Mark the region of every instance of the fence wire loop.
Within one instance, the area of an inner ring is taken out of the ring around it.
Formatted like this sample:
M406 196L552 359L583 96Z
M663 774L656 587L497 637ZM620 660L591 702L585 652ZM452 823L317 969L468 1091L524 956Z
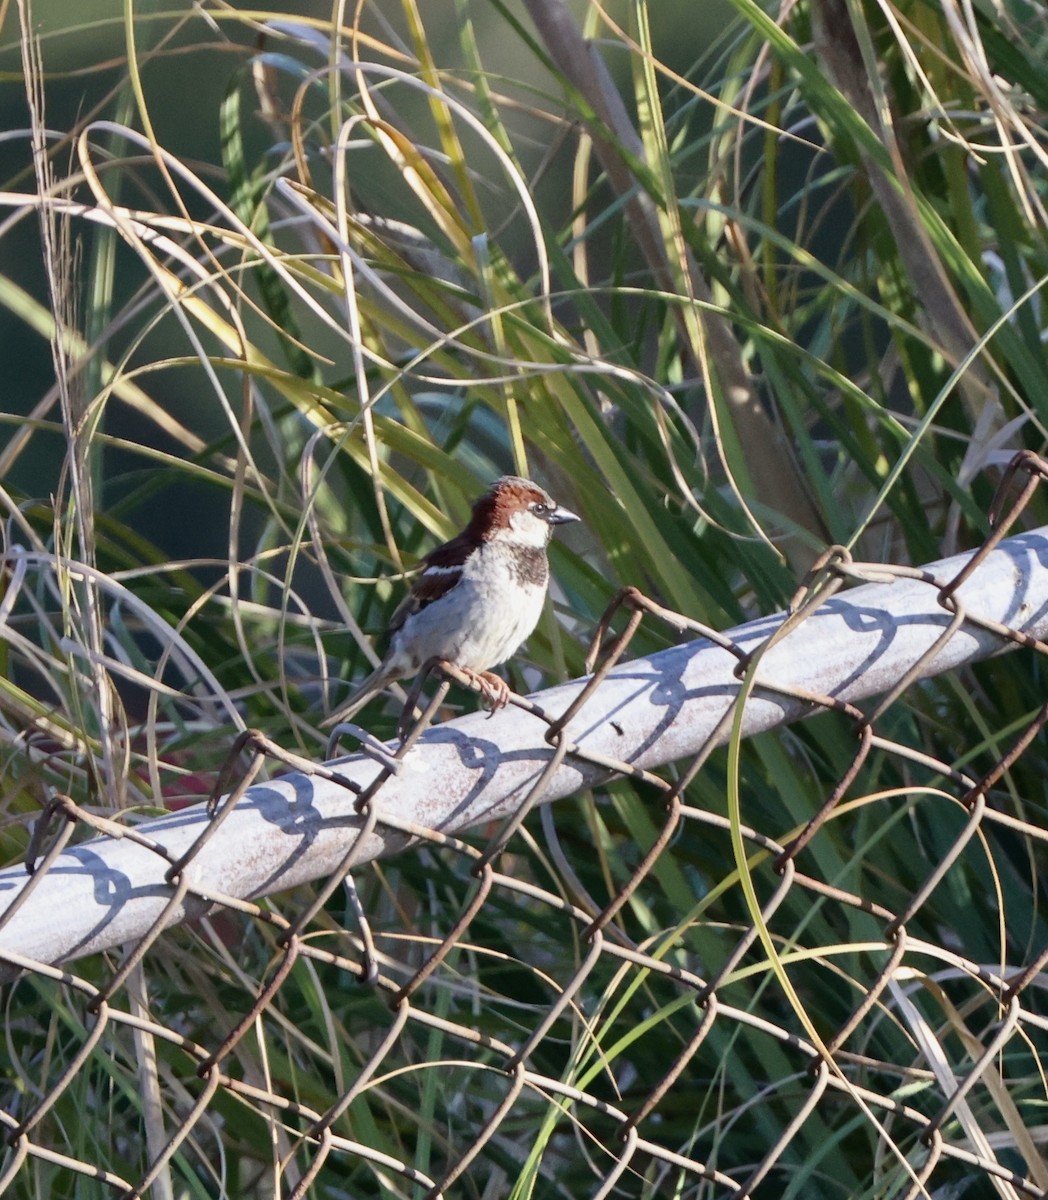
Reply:
M30 881L0 920L0 957L63 1012L62 1034L21 1055L19 1085L0 1094L6 1156L0 1164L0 1192L31 1172L66 1171L110 1196L145 1196L165 1172L221 1187L210 1150L237 1110L267 1134L281 1193L297 1199L355 1188L440 1196L507 1193L524 1164L553 1196L565 1165L583 1155L593 1196L673 1193L731 1197L773 1194L800 1132L821 1121L832 1138L850 1121L883 1148L883 1195L943 1194L978 1175L1002 1194L1045 1196L1048 1171L1007 1087L1048 1051L1048 1019L1043 1014L1048 942L1032 922L1024 961L977 962L958 927L934 943L920 936L921 919L971 869L993 881L1018 868L1020 839L1043 854L1048 831L1001 789L1016 766L1034 755L1048 719L1048 703L989 738L979 761L939 762L900 710L952 641L973 628L1042 656L1045 643L976 612L961 588L1015 523L1048 473L1047 463L1025 450L1013 458L996 489L987 541L957 572L857 562L845 546L827 548L761 641L734 639L627 587L614 596L594 629L581 686L556 713L544 698L512 695L446 662L429 662L411 688L389 744L351 723L333 730L330 752L347 733L377 768L364 787L337 761L318 765L251 728L237 735L205 805L210 821L176 857L130 825L86 811L65 794L51 796L34 825L25 856ZM80 828L130 841L163 864L163 904L148 930L115 959L96 955L82 974L3 950L3 930L29 906ZM514 795L514 809L473 836L390 811L389 797L455 684L497 708L504 700L542 726L541 756ZM699 751L659 770L593 750L579 732L609 679L643 635L665 640L666 632L706 639L735 660L712 731ZM311 890L235 899L202 866L268 763L346 788L357 817L337 845L332 873ZM898 679L869 704L787 682L775 665L778 650L853 584L905 582L934 598L932 636ZM152 1137L119 1177L58 1148L63 1104L104 1090L95 1051L148 1043L162 1048L163 1080L178 1085ZM824 744L783 735L768 754L827 754L832 782L771 830L748 826L745 787L715 751L730 741L740 708L786 701L833 724ZM737 1098L739 1112L759 1112L759 1151L726 1163L717 1116L695 1116L697 1079L717 1079L723 1053L748 1056L756 1094ZM908 879L880 879L866 857L844 862L824 831L838 821L875 840L878 817L913 824L914 860ZM184 1013L157 1011L141 981L163 966L174 936L184 954L210 960L211 1007L188 995ZM578 800L584 819L570 844L545 809L541 833L529 819L567 763L594 768L611 783ZM424 1155L384 1135L383 1108L411 1110L406 1082L419 1076L427 1103L435 1088L456 1091L453 1125L418 1116ZM817 1033L793 980L806 964L818 963L839 1001ZM362 850L377 829L396 832L411 848L390 864L370 865ZM723 876L699 877L689 849L699 843L721 848ZM808 942L807 915L820 913L841 930L838 946ZM604 861L611 813L628 852ZM192 900L199 916L188 933L167 932ZM616 792L619 778L643 787L647 805ZM723 811L699 799L725 794ZM601 869L580 871L580 855Z
M39 860L45 853L44 848L51 836L52 840L46 855L52 859L58 855L68 842L76 824L81 818L80 810L71 797L57 792L46 803L39 816L33 824L30 840L26 848L25 869L29 875L35 874ZM65 821L52 836L55 818L61 816Z

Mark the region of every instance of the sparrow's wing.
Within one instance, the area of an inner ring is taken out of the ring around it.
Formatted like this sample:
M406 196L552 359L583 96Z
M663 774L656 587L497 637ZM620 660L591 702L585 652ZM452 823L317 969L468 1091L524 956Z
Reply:
M388 626L388 634L394 635L409 618L448 593L460 581L463 565L471 552L476 549L476 543L469 539L467 530L437 547L422 559L423 570L414 583L411 589L395 610Z
M438 547L423 559L423 570L393 613L387 629L387 637L392 637L400 630L408 619L448 593L462 577L462 565L473 546L462 534ZM395 679L401 678L402 674L388 652L386 658L358 687L342 706L320 724L322 728L347 720L363 707L371 697Z
M427 561L427 566L393 613L388 628L388 633L393 636L409 618L448 593L461 578L462 570L460 565L439 566Z

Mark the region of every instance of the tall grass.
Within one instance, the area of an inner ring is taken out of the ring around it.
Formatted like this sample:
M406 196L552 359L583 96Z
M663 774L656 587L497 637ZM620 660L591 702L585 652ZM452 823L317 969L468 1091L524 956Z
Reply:
M256 724L293 750L319 757L318 718L374 660L376 641L417 558L458 527L482 486L504 471L536 476L584 522L552 548L555 600L510 675L518 689L578 674L595 620L624 583L717 628L782 608L817 550L838 541L873 559L920 563L980 539L998 465L1019 445L1042 447L1046 422L1045 10L1032 5L799 3L777 10L734 0L681 68L682 31L645 0L586 8L581 27L553 0L432 7L405 0L330 19L221 9L129 14L118 59L51 71L86 30L71 25L42 39L40 71L9 9L5 54L34 101L11 145L0 232L9 254L47 267L42 290L10 268L0 279L9 361L42 338L54 345L55 380L7 394L0 473L5 551L0 729L6 861L22 858L30 819L53 788L123 821L202 796L236 729ZM733 1004L827 1033L838 1027L887 953L877 921L796 892L777 910L770 933L782 959L752 950L722 993ZM939 782L876 752L804 868L837 885L900 905L955 838L964 818L926 790ZM764 1155L804 1091L777 1044L721 1024L658 1112L668 1135L737 1174ZM343 1090L389 1017L376 999L312 965L297 967L233 1069L323 1110ZM676 845L620 919L629 935L712 974L775 883L770 864L739 862L728 837ZM845 770L856 744L844 719L828 717L711 760L685 797L781 839L807 818ZM434 1031L342 1119L353 1137L437 1175L458 1123L481 1125L498 1086L457 1065L461 1050ZM145 1086L134 1046L114 1035L48 1118L47 1139L64 1153L142 1176L152 1145L139 1129L149 1093L172 1125L190 1104L185 1055L169 1044ZM1034 849L1022 839L965 855L907 932L993 965L1019 961L1045 942ZM643 1097L692 1033L678 993L648 978L627 985L609 969L597 1010L559 1024L538 1065L568 1082L619 1079ZM1039 671L1017 657L915 690L885 716L879 732L977 772L1043 701ZM513 868L604 903L659 829L650 797L622 781L528 822ZM540 938L549 974L585 953L541 908L508 911L492 900L471 927L458 981L435 984L432 1004L502 1030L527 1024L549 999L525 946ZM274 950L266 930L215 926L145 961L146 1004L193 1038L247 1006ZM859 1106L808 1115L763 1195L890 1196L913 1152ZM294 1140L279 1117L221 1096L171 1164L167 1194L268 1195ZM586 1196L613 1135L598 1123L576 1136L553 1100L529 1101L525 1157L496 1139L468 1178L476 1194ZM459 863L408 854L358 881L386 950L443 935L470 884ZM28 977L11 990L5 1018L18 1035L8 1087L32 1097L84 1034L84 1012L63 988ZM902 1008L883 1008L852 1049L855 1079L920 1105L926 1067L889 1081L864 1063L914 1060ZM1039 1047L1006 1064L1014 1121L984 1100L986 1131L1012 1150L1044 1104ZM915 1003L945 1043L979 1004L930 979ZM1042 751L1032 748L1002 785L1030 820L1044 811ZM19 1176L12 1195L86 1195L69 1171L40 1162ZM363 1163L315 1184L317 1197L394 1191ZM214 152L183 150L182 105L220 132ZM668 1195L665 1178L631 1176L629 1195ZM86 99L60 128L50 116L80 87ZM638 654L673 635L645 625ZM396 712L371 709L376 731L390 734ZM778 985L786 961L800 1012ZM337 904L316 936L339 936Z

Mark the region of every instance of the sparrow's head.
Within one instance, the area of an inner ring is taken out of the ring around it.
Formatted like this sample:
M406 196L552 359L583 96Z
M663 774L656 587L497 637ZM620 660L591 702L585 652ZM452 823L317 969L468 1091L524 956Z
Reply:
M545 548L556 525L579 520L578 516L555 502L547 492L529 480L514 476L504 476L494 482L486 493L474 503L470 527L483 541L495 538L510 540L530 547Z

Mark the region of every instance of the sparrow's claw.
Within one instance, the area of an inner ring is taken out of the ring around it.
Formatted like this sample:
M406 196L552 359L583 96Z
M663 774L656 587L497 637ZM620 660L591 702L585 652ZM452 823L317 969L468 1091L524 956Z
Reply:
M492 713L508 705L512 693L508 684L499 676L491 672L482 672L483 681L487 686L482 686L482 695L488 700Z
M506 706L512 693L508 684L499 676L489 671L478 671L470 669L459 668L467 678L478 690L492 713Z

